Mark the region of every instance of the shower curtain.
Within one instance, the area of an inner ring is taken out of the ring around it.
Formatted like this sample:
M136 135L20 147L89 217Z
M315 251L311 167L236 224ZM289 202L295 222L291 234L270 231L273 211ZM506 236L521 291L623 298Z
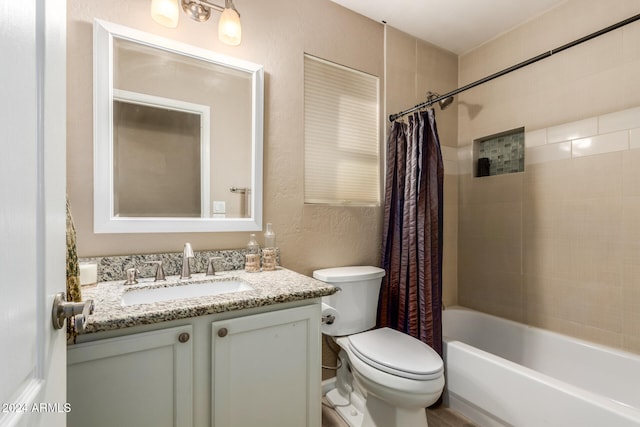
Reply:
M443 164L434 111L430 109L410 115L408 123L397 121L392 123L387 143L387 168L385 192L382 266L386 272L380 292L378 312L378 326L392 328L406 333L426 343L442 356L442 330L441 321L442 291L443 172Z

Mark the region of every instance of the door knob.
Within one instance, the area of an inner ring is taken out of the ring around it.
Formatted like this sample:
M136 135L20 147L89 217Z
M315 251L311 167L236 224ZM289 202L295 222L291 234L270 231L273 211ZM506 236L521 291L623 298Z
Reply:
M52 322L55 329L61 329L64 325L64 321L69 318L74 317L74 324L77 332L81 333L85 331L86 318L93 313L94 307L93 299L82 302L67 302L66 297L64 292L59 292L54 299L52 313Z

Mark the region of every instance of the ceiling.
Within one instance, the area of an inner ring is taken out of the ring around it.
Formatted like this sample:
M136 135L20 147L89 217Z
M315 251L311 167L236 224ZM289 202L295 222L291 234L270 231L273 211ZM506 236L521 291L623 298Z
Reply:
M557 6L567 0L331 0L334 2L376 21L385 21L388 25L457 54L462 54L531 19Z

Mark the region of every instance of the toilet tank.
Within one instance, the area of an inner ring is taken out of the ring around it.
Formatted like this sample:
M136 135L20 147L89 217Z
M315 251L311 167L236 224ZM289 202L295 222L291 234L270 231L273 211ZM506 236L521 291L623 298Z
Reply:
M323 326L323 333L335 336L344 336L364 331L375 327L379 293L382 278L385 274L385 270L371 266L349 266L323 269L314 271L312 277L338 287L342 290L330 296L321 298L323 303L330 306L337 311L336 320L332 325Z

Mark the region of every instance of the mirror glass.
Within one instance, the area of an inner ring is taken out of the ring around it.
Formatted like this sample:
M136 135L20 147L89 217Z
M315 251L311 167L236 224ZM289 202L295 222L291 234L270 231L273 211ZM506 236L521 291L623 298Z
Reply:
M94 28L94 232L100 233L142 232L261 231L262 185L263 87L263 70L262 66L96 19Z

